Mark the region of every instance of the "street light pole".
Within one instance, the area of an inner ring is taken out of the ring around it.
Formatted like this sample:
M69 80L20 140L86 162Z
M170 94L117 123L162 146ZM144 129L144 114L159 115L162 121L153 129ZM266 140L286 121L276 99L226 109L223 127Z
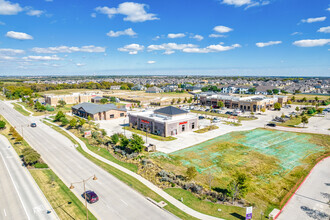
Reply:
M126 136L125 129L126 131L125 126L125 120L127 119L124 119L124 136Z
M87 181L89 181L92 177L92 180L97 180L97 177L94 175L90 177L79 182L71 183L70 187L68 188L73 189L74 189L74 186L72 185L76 184L83 183L84 193L85 204L86 212L86 219L88 220L88 216L87 201L86 188L85 186Z

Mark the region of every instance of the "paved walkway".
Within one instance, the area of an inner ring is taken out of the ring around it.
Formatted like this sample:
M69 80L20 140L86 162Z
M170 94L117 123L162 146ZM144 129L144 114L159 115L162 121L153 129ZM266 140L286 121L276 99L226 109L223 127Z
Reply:
M294 194L284 207L278 218L276 219L281 220L299 220L303 219L310 220L314 219L321 220L330 220L330 208L329 204L330 198L330 157L327 158L318 163L313 169L310 174L305 180L300 187Z
M145 185L150 189L168 201L179 209L188 214L196 218L206 220L221 220L221 218L219 218L200 213L190 208L179 201L170 195L165 192L161 189L149 181L137 174L121 166L102 157L89 150L83 141L82 141L77 137L69 131L61 127L54 123L47 121L47 122L59 127L67 133L79 143L84 151L94 157L102 161L103 162L108 164L135 178L141 182Z

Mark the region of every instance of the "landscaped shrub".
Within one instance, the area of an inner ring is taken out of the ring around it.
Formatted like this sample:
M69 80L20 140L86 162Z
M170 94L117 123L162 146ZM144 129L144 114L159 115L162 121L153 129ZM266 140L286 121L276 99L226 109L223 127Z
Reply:
M4 129L6 126L6 125L5 121L0 121L0 129Z
M33 165L35 166L33 167L38 168L48 168L48 165L44 163L37 163Z
M54 111L55 109L55 108L48 104L46 106L46 110L49 111Z

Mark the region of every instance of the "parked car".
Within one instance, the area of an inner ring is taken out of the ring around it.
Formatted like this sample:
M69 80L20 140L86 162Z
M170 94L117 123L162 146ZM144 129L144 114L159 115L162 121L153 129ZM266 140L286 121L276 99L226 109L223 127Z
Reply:
M199 120L204 119L206 118L203 116L199 116L198 119L201 119Z
M31 123L31 125L29 126L33 127L37 127L37 124L35 123Z
M94 203L98 201L99 199L97 195L94 191L89 191L91 190L84 192L82 195L82 196L84 199L86 194L86 199L88 203Z
M274 123L269 123L265 125L268 125L266 126L272 127L276 127L276 124Z
M214 123L218 123L222 121L218 118L216 117L212 119L214 120L212 122Z
M228 111L224 114L232 115L233 113L229 111Z

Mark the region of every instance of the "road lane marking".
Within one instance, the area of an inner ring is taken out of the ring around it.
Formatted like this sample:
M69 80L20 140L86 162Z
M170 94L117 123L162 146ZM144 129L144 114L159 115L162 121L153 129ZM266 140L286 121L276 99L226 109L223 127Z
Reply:
M124 200L120 199L127 207L128 205Z
M4 215L7 216L5 209L4 210Z
M0 155L4 163L10 177L13 183L15 189L17 193L22 205L28 219L30 219L29 215L28 214L25 206L19 192L15 183L9 170L5 160L4 159L4 158L1 152L0 151Z

